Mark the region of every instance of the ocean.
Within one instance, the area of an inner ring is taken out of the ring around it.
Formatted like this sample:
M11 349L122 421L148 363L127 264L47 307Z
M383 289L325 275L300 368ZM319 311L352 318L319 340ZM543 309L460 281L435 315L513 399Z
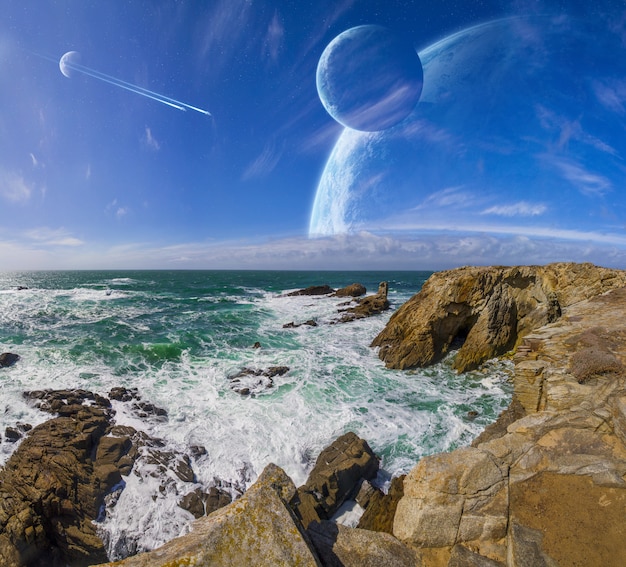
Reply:
M395 310L420 289L430 272L146 271L66 271L0 274L0 352L16 352L21 358L13 367L0 369L0 432L21 422L36 425L51 417L36 409L21 396L25 390L83 388L106 396L112 387L137 388L144 400L167 410L168 420L140 420L121 405L115 405L117 423L128 424L164 441L171 450L188 453L191 446L203 446L207 453L194 464L198 486L207 488L219 480L243 488L251 484L270 461L281 466L298 486L304 483L321 449L349 430L365 439L381 458L380 485L384 488L392 476L408 472L422 456L466 445L507 406L511 395L510 364L492 361L478 371L459 375L451 370L450 357L428 369L405 371L387 370L369 345ZM193 517L177 505L177 491L159 491L159 479L138 469L126 478L126 486L98 526L109 545L111 560L130 552L151 549L189 530ZM334 325L343 298L311 296L285 297L283 293L322 283L337 288L359 281L373 294L381 281L388 281L391 310L380 316ZM231 378L245 368L262 371L274 366L286 366L290 370L269 380L252 376L242 378L238 393ZM0 464L4 464L18 444L3 441L0 445ZM282 325L311 320L318 324L287 328Z

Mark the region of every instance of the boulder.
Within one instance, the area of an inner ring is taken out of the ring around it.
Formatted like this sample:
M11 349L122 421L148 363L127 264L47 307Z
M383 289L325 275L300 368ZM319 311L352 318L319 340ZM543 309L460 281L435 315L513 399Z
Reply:
M403 369L428 365L440 360L457 344L462 343L455 358L454 367L460 372L476 368L487 359L504 354L518 345L523 337L534 330L557 320L561 315L562 309L584 300L626 285L626 271L602 268L589 264L558 263L542 266L496 267L465 267L433 274L424 285L421 291L401 307L391 318L383 331L374 339L371 346L380 347L379 356L389 368Z
M322 562L325 567L414 567L421 564L419 560L419 552L408 547L389 534L360 529L350 528L326 520L320 523L314 522L309 526L307 532Z
M367 290L362 284L358 283L354 283L342 288L338 289L333 295L333 297L359 297L365 294Z
M393 533L393 523L398 503L404 494L404 479L406 475L402 475L393 479L387 494L377 489L364 507L365 511L360 519L357 527L374 531L385 532L391 534Z
M306 528L311 522L330 519L346 499L357 490L362 479L371 480L376 476L379 466L379 460L366 442L352 432L348 432L340 437L321 452L305 484L298 488L297 495L292 504L302 523Z
M6 352L0 354L0 368L5 367L9 367L13 365L20 359L19 355L12 353Z
M214 567L241 565L293 565L317 567L321 565L315 552L311 548L307 537L288 504L295 494L296 489L289 477L277 466L269 464L254 485L238 500L195 522L191 533L171 541L158 549L106 565L110 567L163 567L177 565L210 565Z

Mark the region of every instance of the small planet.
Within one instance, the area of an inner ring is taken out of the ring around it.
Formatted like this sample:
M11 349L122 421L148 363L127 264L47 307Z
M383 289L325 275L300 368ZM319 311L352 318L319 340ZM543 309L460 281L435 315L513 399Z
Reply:
M360 132L346 127L332 150L318 184L309 226L310 237L367 231L379 234L421 234L439 231L557 238L624 243L626 211L626 86L626 45L617 28L567 17L528 17L491 21L450 35L420 51L425 84L418 103L409 116L395 126L379 132ZM367 58L365 54L357 65L360 70Z
M423 76L422 66L418 54L410 42L385 27L374 25L363 25L345 31L332 40L323 52L318 64L316 78L319 97L327 112L342 125L359 131L380 131L396 125L410 114L418 101L422 90Z
M63 75L68 78L71 78L73 74L72 64L79 62L80 58L79 52L75 51L69 51L60 58L59 65L60 70Z

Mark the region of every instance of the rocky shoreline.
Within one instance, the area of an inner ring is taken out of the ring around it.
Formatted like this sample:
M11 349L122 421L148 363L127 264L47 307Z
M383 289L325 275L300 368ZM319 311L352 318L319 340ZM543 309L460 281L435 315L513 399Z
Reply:
M626 552L626 347L626 272L581 264L563 264L529 267L462 268L432 275L421 292L399 309L373 343L388 366L408 368L432 363L458 346L455 365L461 372L495 356L510 355L514 363L514 396L509 408L468 447L422 458L405 478L395 479L386 495L369 485L378 470L378 460L365 441L349 432L321 453L306 484L298 488L276 465L268 465L254 485L232 503L225 497L197 494L198 518L191 533L154 550L106 566L241 565L339 565L487 566L622 565ZM193 456L159 454L157 441L137 439L136 432L115 430L107 398L90 394L38 392L31 397L58 416L29 432L0 475L2 498L0 506L0 566L13 567L48 565L90 565L106 561L90 521L97 517L103 500L129 472L142 441L157 462L193 479ZM365 511L357 527L346 527L331 520L345 502L354 499ZM149 416L158 420L159 410L125 392L116 392ZM58 448L42 441L52 428L64 442ZM68 472L67 459L82 461L80 477ZM213 512L208 502L217 502L221 507Z

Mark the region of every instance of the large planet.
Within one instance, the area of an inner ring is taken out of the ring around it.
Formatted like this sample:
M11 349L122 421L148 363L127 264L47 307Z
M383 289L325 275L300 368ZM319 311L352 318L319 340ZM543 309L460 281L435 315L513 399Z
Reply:
M378 131L394 126L410 114L418 101L422 88L423 73L421 63L416 50L410 42L385 27L374 25L363 25L348 30L340 34L326 47L318 63L316 80L319 97L328 113L342 125L362 131Z
M318 186L310 219L309 236L333 235L364 230L379 233L422 234L426 231L462 231L585 239L626 242L626 44L617 28L561 17L520 17L488 22L451 35L419 51L424 73L423 88L419 102L411 114L397 125L379 132L362 132L346 127L330 154Z

